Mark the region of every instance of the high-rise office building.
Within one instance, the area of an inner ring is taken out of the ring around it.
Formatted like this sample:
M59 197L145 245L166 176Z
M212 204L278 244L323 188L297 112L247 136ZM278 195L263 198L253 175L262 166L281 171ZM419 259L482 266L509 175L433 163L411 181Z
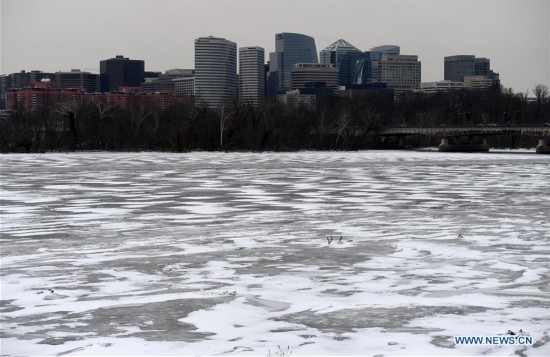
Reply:
M378 52L387 54L398 55L400 54L400 46L394 45L380 45L382 46L377 46L370 49L371 52Z
M465 76L475 76L475 55L456 55L454 56L448 56L444 58L444 80L457 81L463 82Z
M270 91L269 96L273 98L277 92L273 93L274 90L279 91L285 91L291 87L291 72L295 64L300 63L318 63L318 57L314 39L306 35L294 33L279 33L275 35L275 52L270 53L269 60L270 65L268 79L268 88Z
M10 84L10 79L11 78L6 75L0 75L0 110L2 110L6 108L6 96L7 90Z
M448 80L465 82L465 77L478 76L484 76L491 80L491 86L497 87L500 85L499 74L490 69L490 59L486 58L477 58L473 55L456 55L454 56L448 56L444 57L444 79Z
M489 76L491 71L490 66L490 60L487 58L475 58L474 61L474 71L475 75L478 75Z
M360 59L356 61L355 77L352 84L365 85L371 83L377 83L381 82L380 66L380 62L383 54L398 55L400 54L400 47L395 45L384 45L371 48L369 51L364 52Z
M380 81L387 84L389 88L400 89L419 89L421 80L421 63L416 55L399 55L383 54L380 61Z
M105 92L116 91L119 87L134 86L139 86L144 80L144 60L131 60L120 55L118 55L114 58L100 61L100 71L101 91Z
M354 84L354 80L356 67L356 63L364 55L361 51L343 39L339 39L339 40L331 44L320 52L320 62L324 64L330 63L339 70L339 85L349 88L351 84Z
M292 89L302 89L308 87L322 87L329 88L333 90L337 90L339 83L339 70L329 63L321 64L314 63L312 64L307 63L301 64L295 64L295 68L291 71L291 85Z
M263 47L243 47L239 49L239 97L241 102L251 104L256 106L265 98L265 55Z
M490 59L486 58L474 58L474 68L475 76L484 76L491 80L491 87L499 87L500 83L499 74L490 69ZM466 79L463 80L466 82Z
M73 89L85 92L91 93L95 92L99 92L100 88L100 76L97 74L93 74L89 72L82 71L78 69L73 69L69 72L56 72L54 75L53 80L55 84L58 88L65 89Z
M195 92L197 104L203 104L210 108L217 108L224 104L234 100L236 96L238 87L236 43L221 38L211 37L202 37L195 40Z

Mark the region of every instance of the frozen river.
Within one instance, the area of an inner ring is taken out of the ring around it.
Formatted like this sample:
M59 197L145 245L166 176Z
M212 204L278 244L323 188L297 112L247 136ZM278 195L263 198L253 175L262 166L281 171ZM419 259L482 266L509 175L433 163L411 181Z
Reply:
M87 153L1 156L1 355L267 355L279 346L294 355L514 355L550 355L550 157L524 152L476 154L448 154L436 152L360 152L236 153ZM533 338L533 345L455 345L454 336L499 336L521 329Z

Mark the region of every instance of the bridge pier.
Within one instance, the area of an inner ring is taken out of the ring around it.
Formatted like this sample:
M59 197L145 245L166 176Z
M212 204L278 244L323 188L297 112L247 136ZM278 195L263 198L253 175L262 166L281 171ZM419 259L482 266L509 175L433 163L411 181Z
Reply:
M442 138L439 147L439 151L446 152L489 152L489 146L487 143L487 138L484 136L461 136L459 137L448 137Z
M536 148L536 153L541 154L550 154L550 137L540 138L539 141L538 145Z

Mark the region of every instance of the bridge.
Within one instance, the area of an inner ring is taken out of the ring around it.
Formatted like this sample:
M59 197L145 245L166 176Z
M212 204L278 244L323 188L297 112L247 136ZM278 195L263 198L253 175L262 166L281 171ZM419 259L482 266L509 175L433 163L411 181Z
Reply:
M550 126L481 126L451 127L442 126L438 127L400 127L386 128L372 131L370 135L380 137L382 142L389 138L400 141L404 136L421 135L441 137L440 151L481 152L488 151L487 137L490 136L506 134L513 134L539 137L539 143L535 152L550 154Z

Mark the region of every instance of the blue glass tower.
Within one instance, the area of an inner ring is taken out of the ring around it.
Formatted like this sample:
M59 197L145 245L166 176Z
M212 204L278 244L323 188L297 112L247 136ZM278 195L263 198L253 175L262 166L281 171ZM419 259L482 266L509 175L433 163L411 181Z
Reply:
M275 52L270 53L269 62L268 90L270 96L274 96L279 91L283 91L291 88L291 72L295 64L300 63L318 63L317 50L316 51L315 40L311 37L306 35L294 33L280 33L275 35Z

